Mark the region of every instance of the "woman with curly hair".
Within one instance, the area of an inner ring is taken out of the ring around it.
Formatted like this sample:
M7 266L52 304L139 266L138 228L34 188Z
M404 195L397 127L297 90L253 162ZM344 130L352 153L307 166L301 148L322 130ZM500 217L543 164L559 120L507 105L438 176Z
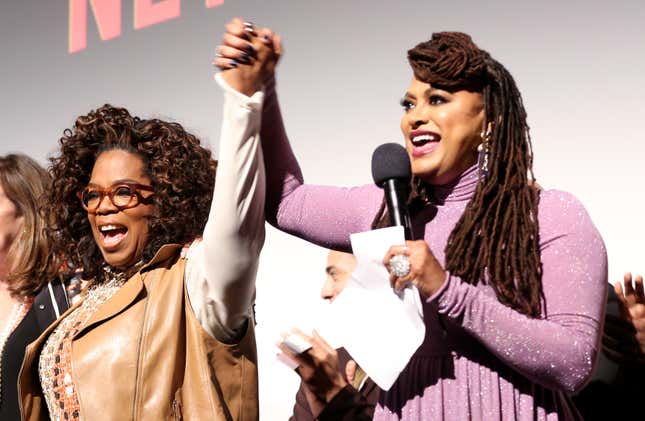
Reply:
M518 88L507 69L463 33L441 31L407 53L413 76L402 101L403 113L401 128L413 176L411 203L412 232L423 239L392 247L384 259L386 266L394 254L406 255L410 264L409 272L390 276L396 290L415 284L422 300L427 336L393 386L381 396L373 419L453 420L526 419L548 420L580 418L567 395L583 386L592 372L598 350L607 282L606 254L603 241L580 202L570 194L555 190L539 190L533 182L531 145L525 111ZM274 90L268 88L261 129L267 175L267 219L280 229L326 247L348 250L350 234L380 226L390 218L383 211L383 191L373 185L349 189L306 185L289 145ZM342 377L331 382L309 386L323 405L338 397L346 400L348 391ZM219 66L225 69L240 53L240 24L229 27Z
M258 419L257 366L252 305L259 253L264 240L264 173L258 134L263 93L253 85L245 85L251 97L226 93L216 184L216 163L196 138L177 123L133 117L127 110L107 105L78 118L72 128L64 131L59 154L52 159L51 171L54 181L48 193L46 210L53 216L55 251L72 264L83 268L84 277L90 280L81 302L73 307L28 348L20 379L20 396L24 420L73 420ZM244 69L227 75L229 83L244 86ZM255 35L252 39L258 56L271 52ZM242 133L232 130L229 121L241 121L250 129Z
M17 390L18 373L27 345L34 340L69 306L63 284L57 276L57 264L51 253L51 242L45 230L45 222L39 212L42 197L51 184L49 174L34 160L22 154L8 154L0 158L0 330L0 407L0 419L8 421L20 420Z

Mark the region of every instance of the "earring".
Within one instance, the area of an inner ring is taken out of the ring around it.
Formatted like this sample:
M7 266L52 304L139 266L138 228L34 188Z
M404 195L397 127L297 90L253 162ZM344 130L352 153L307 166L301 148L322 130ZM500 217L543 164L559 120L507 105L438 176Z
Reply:
M479 144L477 149L478 153L478 161L479 173L480 177L486 177L488 172L489 159L490 155L490 139L491 135L490 131L482 131L480 135L483 142Z

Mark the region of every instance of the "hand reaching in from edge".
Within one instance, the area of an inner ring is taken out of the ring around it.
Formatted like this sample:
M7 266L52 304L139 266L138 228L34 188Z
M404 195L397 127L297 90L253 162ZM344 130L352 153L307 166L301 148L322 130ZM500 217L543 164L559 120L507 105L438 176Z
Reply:
M258 28L253 24L234 17L226 26L226 31L223 36L221 45L217 46L217 52L213 64L221 70L223 79L234 89L243 94L249 96L261 89L263 84L273 76L282 52L281 37L268 28Z
M638 349L632 350L631 354L637 354L638 359L643 360L645 356L645 292L643 282L643 277L639 275L632 277L632 273L626 273L622 282L615 282L614 287L618 300L620 315L624 322L629 323L628 329L631 335L621 335L624 341L628 341L631 343L615 344L618 349L630 348L629 345L637 345ZM605 330L611 333L615 324L611 320L607 320ZM612 338L616 335L608 334L604 335ZM629 338L624 337L629 336Z

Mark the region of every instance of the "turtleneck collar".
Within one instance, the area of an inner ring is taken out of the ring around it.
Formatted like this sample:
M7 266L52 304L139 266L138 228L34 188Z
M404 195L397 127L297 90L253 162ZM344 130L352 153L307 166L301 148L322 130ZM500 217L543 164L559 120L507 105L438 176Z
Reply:
M446 202L453 202L468 201L473 197L479 181L479 172L478 165L476 164L466 170L455 179L448 183L443 185L428 186L428 197L431 203L440 205Z

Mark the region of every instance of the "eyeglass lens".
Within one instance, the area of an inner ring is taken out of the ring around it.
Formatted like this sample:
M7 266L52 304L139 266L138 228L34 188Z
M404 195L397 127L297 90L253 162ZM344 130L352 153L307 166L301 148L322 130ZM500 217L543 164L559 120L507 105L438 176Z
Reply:
M136 196L134 189L128 186L115 186L107 192L98 190L86 189L83 193L83 202L87 208L92 209L97 207L105 195L107 195L115 206L120 207L128 206Z

